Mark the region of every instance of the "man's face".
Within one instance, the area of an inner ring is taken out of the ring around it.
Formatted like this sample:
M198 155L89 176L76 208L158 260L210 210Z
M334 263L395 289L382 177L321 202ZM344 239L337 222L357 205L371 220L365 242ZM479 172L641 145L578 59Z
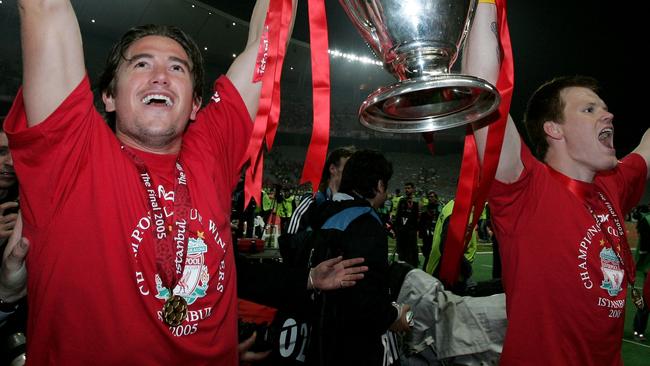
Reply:
M580 87L570 87L560 92L565 104L563 115L564 119L560 126L562 130L568 156L578 169L594 172L612 169L617 165L613 139L614 130L612 122L613 114L609 112L604 102L591 89Z
M127 50L124 61L120 64L116 73L114 96L102 95L107 112L116 112L116 133L119 139L128 145L143 148L144 150L163 151L172 144L177 144L180 148L180 138L189 120L195 118L200 105L200 100L193 98L193 85L189 58L180 44L170 38L159 36L146 36L133 43Z
M0 189L7 189L16 183L16 177L14 169L13 162L9 149L7 136L4 132L0 132Z
M408 197L412 197L414 193L415 189L413 186L409 185L405 185L405 195Z

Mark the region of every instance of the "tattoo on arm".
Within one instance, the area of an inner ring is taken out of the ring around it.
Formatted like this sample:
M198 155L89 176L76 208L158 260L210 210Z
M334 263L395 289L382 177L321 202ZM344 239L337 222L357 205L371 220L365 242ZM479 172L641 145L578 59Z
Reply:
M492 22L491 25L491 29L495 36L498 42L499 38L497 24L496 22ZM501 59L501 54L500 45L498 45L496 49L497 58L499 61L500 63ZM496 43L499 44L499 42Z

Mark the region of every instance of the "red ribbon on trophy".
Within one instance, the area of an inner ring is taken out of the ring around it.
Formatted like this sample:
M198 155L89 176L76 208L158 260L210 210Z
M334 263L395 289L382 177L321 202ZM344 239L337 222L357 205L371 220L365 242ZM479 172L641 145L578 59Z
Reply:
M263 174L263 160L264 150L271 150L278 127L280 111L280 82L288 35L291 26L292 0L271 0L265 22L265 33L261 40L254 80L262 80L262 90L252 135L244 160L250 163L246 170L245 181L245 205L249 204L251 197L260 205ZM311 140L302 174L301 182L311 182L314 192L317 190L325 162L329 140L330 104L330 82L327 25L324 0L308 0L309 11L313 96L313 114L314 122Z
M253 197L257 203L261 205L261 193L263 173L263 158L265 147L270 150L277 129L280 111L280 82L287 41L293 10L291 0L271 0L269 6L265 20L264 31L260 44L255 72L252 81L262 80L262 87L258 110L255 119L252 136L242 164L249 163L246 169L244 189L246 206Z
M328 49L328 36L327 23L324 0L309 0L308 4L309 12L310 40L312 72L313 104L313 127L311 139L304 165L300 183L312 183L312 192L317 192L325 163L329 141L330 115L330 67Z
M422 132L422 136L425 142L428 149L432 155L433 156L435 156L434 134L432 131Z
M499 36L503 57L500 67L498 80L496 86L501 96L501 102L499 106L498 113L491 117L495 120L489 127L482 169L478 175L479 170L478 151L471 126L466 134L464 151L453 214L450 220L448 233L445 243L445 253L442 257L440 276L441 281L448 286L458 282L459 266L466 246L470 239L474 228L483 210L491 184L494 179L497 169L511 101L514 82L514 70L512 56L512 52L506 13L506 0L496 0L497 14L499 25Z

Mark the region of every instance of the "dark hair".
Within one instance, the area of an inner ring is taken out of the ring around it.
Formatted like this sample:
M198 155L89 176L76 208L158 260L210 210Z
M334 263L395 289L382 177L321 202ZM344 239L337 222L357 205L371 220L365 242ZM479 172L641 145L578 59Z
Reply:
M544 130L544 123L547 121L563 122L563 112L565 105L564 101L561 97L561 92L565 89L571 87L581 87L589 89L598 94L600 90L599 84L596 79L584 76L565 76L555 78L541 85L533 94L529 100L524 115L524 124L526 128L528 136L533 147L533 151L536 157L543 161L549 147Z
M379 152L374 150L359 150L353 154L347 162L343 171L340 188L341 192L350 194L355 192L364 198L371 199L377 195L376 189L378 181L382 181L387 189L388 182L392 176L393 172L392 164Z
M408 186L412 188L416 188L415 187L414 183L410 182L406 182L404 185L405 187Z
M191 73L193 85L193 98L202 98L204 79L204 71L203 58L199 48L192 38L179 28L175 26L148 24L134 27L127 31L118 42L114 44L106 60L105 66L99 78L98 87L100 93L105 93L109 96L114 96L117 71L118 67L122 62L127 60L125 55L129 47L135 42L147 36L160 36L169 38L179 43L189 57L191 65ZM115 112L106 112L108 121L114 124L115 116Z
M323 192L327 189L331 175L329 168L332 164L337 166L341 163L341 159L348 158L353 155L356 150L355 146L350 146L346 147L341 147L334 150L330 152L325 163L323 170L319 187L319 190Z

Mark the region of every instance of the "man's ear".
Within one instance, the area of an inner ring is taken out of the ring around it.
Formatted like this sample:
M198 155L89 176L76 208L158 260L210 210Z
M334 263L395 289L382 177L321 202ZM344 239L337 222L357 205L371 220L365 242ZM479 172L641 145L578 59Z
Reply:
M387 188L382 180L380 180L377 182L376 191L379 192L385 192Z
M194 121L198 112L200 109L202 102L202 98L200 97L195 97L197 98L193 98L193 102L192 109L190 116L190 120Z
M333 177L336 172L337 168L336 164L332 163L333 164L330 164L328 168L330 174L330 178L332 175Z
M115 112L115 101L113 96L109 96L106 91L102 92L102 99L105 106L105 111L110 113L111 112Z
M544 122L543 127L545 134L550 138L555 140L559 140L563 138L563 130L561 124L558 123L553 121L548 121Z

